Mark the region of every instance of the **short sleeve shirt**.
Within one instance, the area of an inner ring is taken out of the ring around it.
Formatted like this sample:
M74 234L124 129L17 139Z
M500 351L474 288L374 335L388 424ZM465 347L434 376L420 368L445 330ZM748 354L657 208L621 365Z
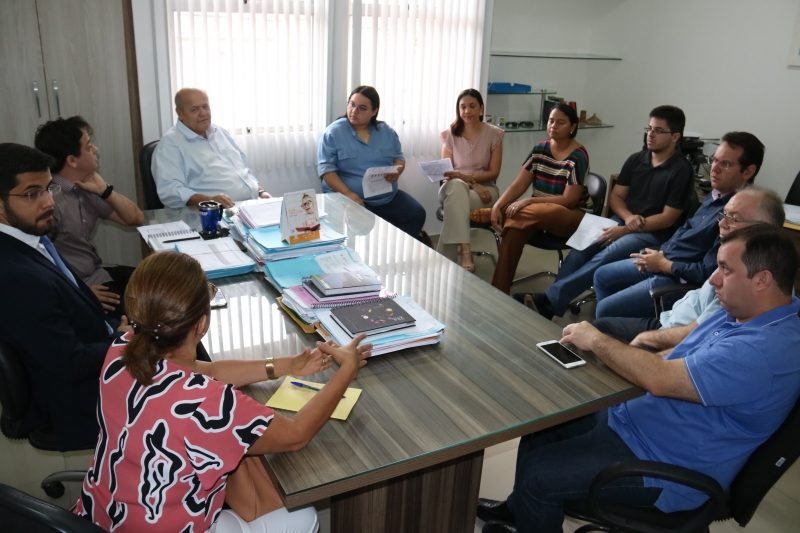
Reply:
M318 173L320 177L329 172L336 172L344 184L367 204L375 206L385 205L393 199L398 189L398 181L392 182L392 191L385 194L364 198L362 181L367 169L374 167L392 166L395 160L405 160L399 138L394 130L387 123L379 123L377 127L373 125L369 125L370 143L364 142L357 134L347 118L343 117L333 122L320 138L318 149ZM323 180L322 187L323 192L334 192Z
M114 212L113 207L95 194L85 191L60 175L53 174L53 182L62 187L62 192L55 204L54 216L57 233L53 242L59 254L88 286L101 284L112 279L108 272L101 268L102 261L97 252L92 237L98 219L107 220Z
M724 488L728 487L751 453L779 427L800 396L800 359L797 355L797 347L800 342L800 300L793 296L791 303L771 310L743 323L738 323L727 313L720 311L701 324L668 355L666 359L683 359L690 378L701 400L701 404L648 394L609 409L609 425L640 459L659 461L686 467L714 477ZM664 512L695 509L707 499L702 493L681 485L645 477L645 486L663 488L655 505Z
M589 166L588 151L582 146L576 149L564 160L555 160L550 148L551 141L548 139L535 145L529 154L523 167L533 175L534 196L550 197L563 195L566 186L583 185Z
M502 142L505 132L496 126L485 124L481 132L476 139L469 141L462 136L454 136L449 128L440 133L443 147L453 155L453 169L467 173L488 170L492 153Z
M215 522L224 502L227 475L235 469L249 448L266 430L273 418L273 411L244 395L232 386L193 372L166 360L157 362L157 372L151 385L141 387L126 369L121 358L130 333L116 341L110 348L100 376L100 394L98 404L99 437L93 460L85 479L75 513L86 517L106 530L120 533L148 531L156 523L158 531L186 531L205 532Z
M692 169L678 151L657 167L652 167L652 153L647 149L630 156L623 166L615 184L630 187L625 202L626 206L632 213L646 217L662 213L665 206L682 210L686 208L694 181ZM667 240L678 226L651 232L661 242Z

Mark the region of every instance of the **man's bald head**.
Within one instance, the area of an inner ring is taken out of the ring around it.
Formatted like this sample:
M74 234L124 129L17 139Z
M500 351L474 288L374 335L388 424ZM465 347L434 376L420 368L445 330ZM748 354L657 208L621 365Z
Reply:
M181 122L191 130L201 136L206 137L206 131L211 125L211 112L207 94L202 90L194 88L183 88L176 93L175 98L176 112Z

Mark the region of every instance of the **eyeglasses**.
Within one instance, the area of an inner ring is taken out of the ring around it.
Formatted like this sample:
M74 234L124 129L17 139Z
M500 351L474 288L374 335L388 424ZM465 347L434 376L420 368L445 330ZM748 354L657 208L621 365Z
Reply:
M301 206L301 207L305 208L310 207L314 204L310 201L306 201L302 203Z
M724 218L729 228L735 228L739 224L759 224L763 221L739 219L722 211L717 214L717 219L720 223Z
M28 202L32 203L36 202L40 199L46 194L50 194L51 197L56 195L60 193L62 189L60 185L55 184L51 184L45 189L35 192L20 194L7 194L7 196L23 197L27 198Z
M649 126L645 126L644 130L646 134L650 134L651 132L658 135L663 134L670 134L673 132L666 130L661 129L663 128L653 128Z
M706 158L708 163L713 166L715 163L722 167L724 170L728 170L732 166L737 165L741 166L741 164L737 162L736 163L725 160L721 160L717 159L712 156Z
M218 291L218 287L212 283L211 282L207 282L209 293L209 297L212 301L213 300Z
M348 103L348 107L360 113L364 113L368 111L368 107L365 105L355 105L353 101L349 101Z

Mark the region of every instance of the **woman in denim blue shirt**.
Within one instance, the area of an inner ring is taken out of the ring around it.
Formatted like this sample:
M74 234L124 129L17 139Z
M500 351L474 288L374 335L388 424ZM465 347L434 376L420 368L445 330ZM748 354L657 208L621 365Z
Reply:
M414 237L419 238L425 219L425 210L413 197L398 188L397 182L405 167L405 160L397 134L389 125L377 119L381 101L376 90L369 86L359 86L353 90L349 97L346 115L333 122L320 138L318 150L318 172L323 182L322 186L323 192L339 192ZM362 180L368 168L398 165L398 172L386 175L385 179L392 184L392 191L381 195L364 198Z

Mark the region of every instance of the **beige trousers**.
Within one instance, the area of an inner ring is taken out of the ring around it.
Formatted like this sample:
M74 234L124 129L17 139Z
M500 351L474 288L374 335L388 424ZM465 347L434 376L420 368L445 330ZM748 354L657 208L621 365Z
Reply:
M470 243L470 212L476 209L492 207L499 197L499 191L496 185L485 185L492 198L491 202L487 204L482 202L478 194L470 188L468 184L459 179L452 179L440 187L438 195L440 202L443 206L444 218L442 231L437 246L437 251L451 260L460 263L459 252L459 244Z

